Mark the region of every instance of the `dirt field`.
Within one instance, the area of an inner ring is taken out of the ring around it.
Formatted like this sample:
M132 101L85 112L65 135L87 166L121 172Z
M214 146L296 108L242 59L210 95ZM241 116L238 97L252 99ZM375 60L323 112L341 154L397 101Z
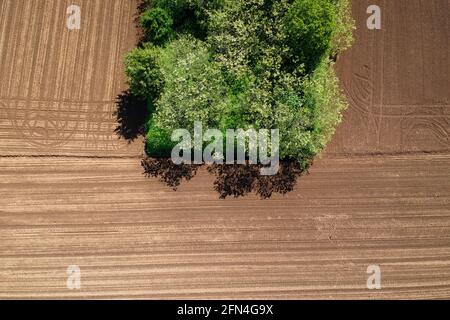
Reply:
M5 155L63 155L86 156L127 156L140 154L142 146L137 145L130 147L120 142L114 132L116 124L112 114L115 109L115 99L123 85L123 54L134 45L135 39L134 16L137 1L123 0L109 1L107 6L103 0L26 0L22 1L8 0L0 0L0 68L1 72L0 91L0 154ZM66 27L66 10L69 5L74 3L80 6L82 14L81 29L69 31Z
M446 0L423 1L419 0L385 0L373 1L359 0L354 2L354 15L357 22L356 41L355 46L340 59L338 66L344 88L353 106L346 114L342 125L329 151L333 153L349 154L431 152L450 152L450 59L449 50L450 28L449 23L450 3ZM369 30L366 26L366 8L376 2L382 9L382 30Z
M134 0L114 0L106 7L103 0L0 0L0 298L332 298L450 298L450 109L449 2L445 0L376 0L382 11L382 30L369 31L366 27L366 9L374 1L358 0L353 3L358 28L356 45L338 60L338 70L351 105L338 132L325 155L299 183L294 192L262 201L252 196L239 199L220 200L212 188L213 177L203 171L175 192L155 180L142 177L139 156L143 150L140 140L129 145L114 134L114 97L124 89L121 56L135 43L135 31L133 26ZM65 27L66 7L74 2L82 8L82 30L70 31ZM382 290L367 290L368 265L379 265L382 273ZM69 290L66 286L68 265L78 265L81 270L81 290Z
M0 160L0 193L9 195L0 199L1 215L0 298L23 297L176 298L448 298L450 293L450 220L448 207L450 203L450 156L428 156L339 158L320 161L309 176L302 180L295 193L265 201L249 197L244 199L220 201L210 187L213 178L202 171L192 183L186 184L176 193L154 181L150 182L140 174L140 164L134 159L21 158ZM382 267L382 291L370 291L366 289L367 265L378 264ZM69 265L79 265L82 271L82 290L72 292L66 288L66 270Z

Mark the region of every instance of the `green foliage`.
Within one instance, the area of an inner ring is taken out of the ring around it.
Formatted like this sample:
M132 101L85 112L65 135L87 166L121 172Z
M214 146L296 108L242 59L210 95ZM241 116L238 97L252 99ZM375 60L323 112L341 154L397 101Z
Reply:
M173 35L173 22L172 18L167 11L161 8L156 7L147 9L141 16L140 22L145 34L148 41L156 45L161 45L168 41Z
M280 158L299 159L301 163L321 152L329 141L333 134L337 125L341 120L341 112L348 106L339 87L338 80L333 68L326 59L323 59L315 71L310 75L301 80L302 96L298 95L293 87L286 86L277 92L278 98L277 102L276 125L283 136L280 148Z
M172 148L175 146L175 143L171 141L171 132L157 126L154 120L150 120L147 125L146 146L146 152L147 154L157 158L164 157L170 157Z
M333 32L333 36L331 46L331 53L333 56L338 54L351 46L353 42L353 36L352 32L355 28L355 23L350 14L351 10L350 4L350 0L333 0L333 4L335 5L336 9L336 15L337 19L335 28Z
M329 0L295 0L288 10L284 20L284 27L287 38L287 43L292 55L295 64L304 63L306 72L312 71L320 62L324 56L330 53L332 36L337 23L336 6Z
M157 103L155 120L160 127L169 130L179 128L192 129L195 121L201 121L205 127L213 127L217 126L225 104L227 100L227 88L217 64L212 60L207 44L190 36L183 36L168 45L161 53L158 58L161 72L165 80L165 89Z
M234 129L263 128L278 128L280 132L280 151L282 159L296 159L304 169L313 157L324 149L341 118L341 113L347 105L340 90L330 57L336 55L351 45L353 22L350 16L349 0L153 0L140 18L149 42L144 48L133 50L126 58L126 71L132 93L147 97L153 114L147 126L147 153L157 157L169 156L174 143L170 141L170 135L173 130L180 128L191 130L195 121L201 121L204 128Z
M206 38L209 18L209 11L219 7L223 5L224 0L211 0L207 1L201 0L155 0L148 6L150 7L149 11L157 10L165 13L165 17L171 22L164 25L170 28L170 32L167 32L168 36L172 33L185 34L189 34L199 39L203 40ZM152 33L152 25L143 25L144 30L149 33ZM160 45L160 43L153 41L153 38L149 38L149 41L156 45Z
M128 83L130 87L130 90L134 95L144 97L150 101L154 101L159 97L164 85L162 74L157 63L158 56L157 51L153 46L147 46L143 48L137 48L131 51L125 58L125 72L128 78Z

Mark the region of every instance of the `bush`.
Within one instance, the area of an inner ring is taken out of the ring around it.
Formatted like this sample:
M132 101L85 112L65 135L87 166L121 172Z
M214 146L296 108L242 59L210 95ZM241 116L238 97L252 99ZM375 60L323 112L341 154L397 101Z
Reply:
M350 15L351 9L349 0L333 0L333 4L335 5L336 9L336 14L337 20L335 28L333 34L331 45L331 52L332 56L336 56L338 54L351 46L353 42L353 36L352 32L355 28L354 25L354 21Z
M173 20L169 15L167 11L161 8L149 8L142 14L140 22L143 29L145 33L147 41L148 41L155 45L162 45L166 42L170 40L173 35Z
M170 139L171 131L180 128L191 130L195 121L201 121L204 128L234 129L263 128L278 128L280 132L280 151L282 159L295 159L303 170L307 167L315 155L323 150L339 122L346 103L341 93L330 56L337 54L351 44L353 21L349 16L349 0L217 0L213 1L191 0L154 0L147 11L142 16L142 23L151 44L132 51L126 58L126 71L132 93L146 97L151 108L154 112L147 125L147 151L151 156L168 157L174 144Z
M327 59L323 59L315 71L309 76L303 78L301 86L302 90L302 96L296 94L294 90L280 88L278 94L276 118L276 126L283 135L283 143L280 144L280 157L284 159L298 159L303 170L311 158L322 151L334 133L335 129L341 118L341 112L348 106L339 87L338 80L333 68L329 63Z
M180 34L182 33L191 35L204 41L207 35L207 31L209 16L209 11L219 7L223 5L224 0L211 0L207 1L201 0L154 0L150 7L149 11L157 10L165 13L170 20L165 20L171 22L170 26L170 30ZM151 25L143 25L144 30L150 32ZM159 45L151 40L152 43Z
M284 20L284 31L286 34L288 46L291 52L294 63L299 64L304 64L306 73L313 71L320 62L323 57L330 54L331 43L333 32L337 24L336 6L329 0L295 0L289 9Z
M159 158L164 157L169 157L172 149L175 145L171 140L171 132L165 130L161 128L156 125L154 120L151 119L147 124L146 147L146 153L151 156Z
M162 74L165 80L165 88L157 102L155 120L158 126L167 130L172 130L180 128L193 129L194 121L202 121L205 127L217 127L227 99L228 90L218 66L212 59L206 43L189 36L182 36L181 38L170 43L159 55L158 62Z
M157 49L151 46L147 46L143 48L137 48L130 52L125 58L125 72L128 78L128 83L132 94L146 98L149 102L153 102L159 97L164 85L164 81L157 62L158 56Z

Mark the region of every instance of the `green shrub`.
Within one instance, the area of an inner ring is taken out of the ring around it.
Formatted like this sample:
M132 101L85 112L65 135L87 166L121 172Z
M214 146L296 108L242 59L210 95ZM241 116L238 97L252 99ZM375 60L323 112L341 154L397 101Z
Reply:
M305 69L307 73L313 71L320 62L324 56L330 54L331 42L333 36L333 32L337 24L336 6L329 0L295 0L285 16L284 23L284 28L287 39L287 43L291 51L294 63L299 64L304 63Z
M355 23L353 19L350 14L351 10L350 0L333 0L333 4L335 5L336 9L336 15L337 19L333 34L331 45L331 54L334 56L338 54L351 46L353 42L353 31L355 28Z
M298 95L294 90L290 89L280 88L278 99L276 117L276 125L279 129L282 136L280 147L280 157L286 159L299 159L301 164L309 163L306 161L322 151L333 135L337 125L341 120L341 113L347 106L338 83L338 79L332 66L327 59L323 59L315 71L301 81L302 95Z
M221 7L225 1L223 0L210 0L206 1L202 0L155 0L152 7L155 8L160 8L166 11L173 21L173 29L178 33L189 34L199 39L205 40L207 33L209 15L209 10L212 10Z
M189 36L182 36L181 38L170 43L161 53L158 58L158 63L161 68L161 72L165 80L164 90L157 102L155 118L156 123L162 128L173 130L178 128L193 129L194 121L202 121L205 127L217 127L227 100L228 90L217 64L211 60L211 54L206 43Z
M157 8L149 8L142 14L140 22L143 29L145 33L147 41L148 41L155 45L162 45L168 41L173 35L173 22L172 18L167 11L161 8L155 7Z
M150 120L147 125L146 146L146 152L149 156L158 158L163 157L170 157L172 148L176 145L171 140L171 132L163 129L157 126L154 120Z
M340 89L330 57L339 53L350 45L352 40L353 21L349 15L349 0L154 0L141 19L150 43L128 54L125 61L131 91L148 99L153 114L147 125L147 153L156 157L169 157L174 143L169 139L173 130L181 128L192 131L194 122L201 121L204 128L235 129L279 128L280 132L280 154L282 159L296 159L302 168L306 168L313 157L324 149L341 118L341 112L347 105Z
M158 50L150 45L143 48L137 48L131 51L125 58L125 72L128 78L128 83L130 87L130 91L135 95L147 98L151 102L155 101L159 96L164 86L164 82L162 74L157 63L158 56Z

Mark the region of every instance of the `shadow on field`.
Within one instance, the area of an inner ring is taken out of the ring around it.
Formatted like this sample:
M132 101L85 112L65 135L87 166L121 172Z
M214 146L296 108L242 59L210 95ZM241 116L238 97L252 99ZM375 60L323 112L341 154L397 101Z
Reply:
M143 159L141 163L144 169L144 174L149 177L155 177L159 178L159 180L175 190L181 183L183 179L187 181L191 180L196 174L199 167L199 165L185 164L178 165L174 164L170 158L147 158Z
M304 171L299 168L296 162L285 161L280 163L280 168L277 174L273 176L261 176L260 171L261 165L220 165L216 164L207 166L208 172L215 175L214 188L222 199L229 197L238 198L253 193L264 199L270 198L274 193L284 194L293 191L298 178ZM145 175L151 177L157 177L163 183L176 190L183 180L189 181L195 176L198 170L201 165L193 165L189 164L175 165L169 158L161 159L148 158L141 161Z
M208 167L208 171L214 174L216 177L214 184L214 189L220 194L220 198L224 199L228 197L239 197L244 196L250 193L254 193L263 199L270 198L274 193L285 194L293 190L298 178L303 172L298 166L296 162L286 161L282 161L278 173L272 176L264 176L260 174L261 165L213 165Z
M131 142L140 136L145 134L145 127L147 116L147 105L144 99L134 96L129 91L125 91L117 96L116 101L117 109L114 115L117 119L118 125L115 130L115 133L120 137L130 142Z

